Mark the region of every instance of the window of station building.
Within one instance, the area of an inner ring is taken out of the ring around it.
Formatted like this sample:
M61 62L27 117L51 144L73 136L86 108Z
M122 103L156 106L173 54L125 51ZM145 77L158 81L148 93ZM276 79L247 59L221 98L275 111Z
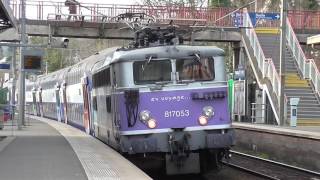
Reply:
M188 59L177 59L176 64L176 70L179 74L179 79L182 80L186 80L203 81L207 81L214 80L215 75L214 68L214 59L211 57L204 57L206 58L201 57L200 59L196 59L192 58Z
M107 86L111 85L110 72L110 68L107 68L103 70L98 72L97 73L93 75L93 87L96 87Z
M146 61L138 61L133 63L133 70L134 80L135 84L148 84L157 82L170 81L171 81L171 70L172 72L171 65L171 61L169 60L151 60L150 62Z

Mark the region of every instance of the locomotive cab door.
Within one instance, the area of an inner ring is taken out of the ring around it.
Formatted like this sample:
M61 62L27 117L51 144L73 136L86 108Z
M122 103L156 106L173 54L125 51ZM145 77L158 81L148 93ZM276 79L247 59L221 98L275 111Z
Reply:
M88 82L88 78L85 74L81 79L83 99L83 123L86 133L89 134L90 132L90 122L89 99L89 91Z
M36 117L37 113L37 103L36 96L36 92L33 88L32 93L33 107L33 115L35 115Z
M68 122L67 109L67 102L66 87L66 83L64 82L62 87L62 91L63 107L63 111L64 121L67 125Z
M113 135L115 140L118 141L120 140L119 129L120 126L117 118L118 106L118 100L116 94L116 90L115 90L117 86L116 78L116 74L115 71L114 66L111 66L111 75L110 73L111 81L111 104L112 118L112 122L113 126L112 127L112 133Z
M61 112L60 112L61 110L60 103L61 105L59 91L60 91L60 87L57 83L55 91L56 105L56 113L58 121L61 122Z
M39 114L42 118L43 116L43 112L42 97L42 88L39 88L39 93L38 91L39 95L39 104L38 102L39 106L38 105L39 108Z

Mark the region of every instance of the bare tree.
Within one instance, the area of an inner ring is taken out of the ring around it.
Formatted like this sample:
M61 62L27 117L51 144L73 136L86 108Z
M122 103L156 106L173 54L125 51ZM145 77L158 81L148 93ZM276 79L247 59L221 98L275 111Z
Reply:
M203 7L207 5L208 4L208 0L143 0L143 4L151 6L176 6L193 7Z

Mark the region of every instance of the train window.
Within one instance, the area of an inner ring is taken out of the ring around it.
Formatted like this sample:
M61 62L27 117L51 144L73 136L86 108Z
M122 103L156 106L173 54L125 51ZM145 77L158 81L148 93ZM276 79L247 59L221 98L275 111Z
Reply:
M97 97L95 95L93 98L93 109L96 110L97 110Z
M176 71L179 72L179 76L180 80L188 80L203 81L207 81L214 80L214 60L211 56L207 58L202 58L198 60L196 59L178 59L176 62Z
M93 87L107 86L111 84L110 73L110 68L106 68L108 69L105 69L93 75Z
M111 110L111 96L106 96L106 106L107 112L109 112L110 114Z
M158 82L165 81L171 81L171 61L169 60L151 60L149 63L145 61L138 61L133 63L133 68L134 80L135 84L145 84Z

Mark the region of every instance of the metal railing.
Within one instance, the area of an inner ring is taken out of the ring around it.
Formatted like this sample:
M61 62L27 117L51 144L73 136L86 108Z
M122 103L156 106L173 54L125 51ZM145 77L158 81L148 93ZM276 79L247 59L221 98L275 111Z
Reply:
M97 21L96 17L103 16L108 18L112 21L116 21L115 17L121 14L128 13L144 13L155 18L160 22L167 21L170 19L178 19L181 21L192 22L189 20L197 20L208 23L215 22L214 25L219 26L234 26L234 21L232 17L226 15L231 12L234 8L215 8L197 7L175 6L159 6L137 5L128 5L108 4L86 3L81 3L80 5L76 5L76 12L75 14L83 16L91 16L92 18L86 20L93 22ZM65 16L70 14L68 5L67 7L64 2L44 1L30 0L26 0L26 18L34 20L47 20L48 14L60 14ZM20 1L16 0L11 0L11 7L13 10L15 17L20 18ZM226 17L218 21L219 18L226 16Z
M270 100L271 106L272 106L276 116L277 121L279 120L278 115L276 104L280 104L279 103L280 89L280 79L279 75L271 58L266 58L263 51L258 39L257 35L251 21L249 14L246 12L244 12L243 17L243 25L245 28L245 34L248 39L253 50L253 53L257 62L259 70L262 74L262 78L264 78L268 79L271 83L272 89L269 89L264 85L264 89L270 92L268 93L270 94L274 93L276 96L276 103L271 99ZM261 80L260 78L258 81L260 87L263 87Z
M248 13L244 13L244 25L246 33L247 38L248 37L253 50L254 55L256 58L258 65L260 72L261 70L262 76L268 78L271 82L273 86L273 91L278 97L280 94L280 79L279 75L271 58L266 58L263 51L258 39L257 35L254 29L252 24Z
M214 25L219 26L234 26L234 17L226 15L234 10L234 8L222 7L217 8L197 7L179 6L175 5L171 6L159 6L137 5L102 4L92 3L82 3L76 6L77 11L76 14L80 14L86 16L92 16L89 21L96 22L95 17L99 16L114 17L120 14L127 13L133 13L142 12L163 21L169 19L199 19L207 21L207 23L215 22ZM65 4L63 0L59 2L46 0L43 1L39 0L26 0L26 13L27 19L40 20L47 20L48 14L62 14L66 15L69 14L69 8ZM294 29L312 29L316 30L320 28L320 11L312 11L290 10L288 13L288 17ZM280 21L276 21L260 20L256 25L260 27L280 27ZM10 0L10 4L16 18L20 18L20 0ZM217 20L225 16L227 16L218 21Z
M320 97L320 73L313 59L307 59L307 58L304 52L301 47L299 42L296 36L289 20L287 22L287 32L286 32L288 44L293 53L294 58L296 61L299 69L302 74L303 78L308 79L310 79L314 86L316 92Z
M318 30L320 27L320 11L313 11L307 10L301 11L295 10L292 10L288 11L288 19L290 20L291 24L294 29L311 29Z
M268 121L268 113L264 113L267 112L269 107L268 104L251 103L251 123L266 123L264 122Z

